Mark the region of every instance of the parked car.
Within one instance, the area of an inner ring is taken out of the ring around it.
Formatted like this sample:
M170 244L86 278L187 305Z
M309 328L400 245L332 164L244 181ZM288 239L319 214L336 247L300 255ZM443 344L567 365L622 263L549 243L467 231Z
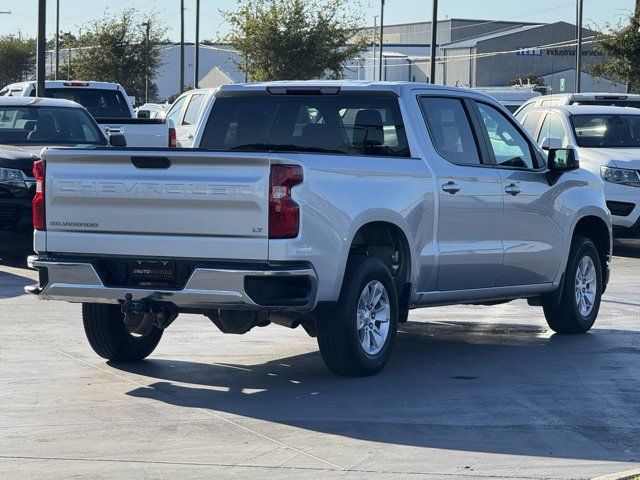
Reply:
M573 106L531 109L523 116L523 125L544 149L552 148L563 148L570 145L576 147L580 166L603 178L606 203L612 215L612 221L615 237L640 237L640 110L633 108L601 106Z
M172 121L176 129L176 146L184 148L191 148L194 144L194 137L196 128L203 116L209 109L214 97L216 89L195 89L186 92L179 96L167 111L166 117Z
M132 104L123 87L116 83L85 81L45 81L45 96L49 98L59 98L73 101L85 107L96 120L107 135L116 134L124 134L130 147L175 147L175 131L172 124L163 118L136 118ZM22 82L9 85L0 90L0 96L10 96L35 97L36 91L35 82Z
M106 147L110 141L120 146L127 145L123 136L113 136L108 139L85 108L73 102L66 100L23 97L0 97L0 251L5 252L22 253L30 251L33 243L32 202L35 192L35 180L33 176L33 164L44 147L58 146L71 147Z
M136 118L166 118L167 109L171 106L168 104L146 103L134 109Z
M524 115L531 109L539 107L547 107L569 105L589 105L612 106L623 106L636 108L640 108L640 94L593 93L566 93L568 94L547 95L534 98L523 104L514 114L518 120L522 122Z
M239 334L270 323L302 328L317 338L322 357L332 371L346 375L369 375L381 370L390 356L399 323L406 321L409 309L459 303L490 305L521 298L542 307L550 327L558 333L581 333L592 328L609 275L611 226L600 177L577 167L573 149L551 149L548 156L496 100L471 90L416 83L325 82L280 82L222 86L194 137L199 150L99 151L46 150L34 169L40 191L34 202L35 250L28 264L39 271L39 283L27 290L41 298L83 303L83 320L89 343L100 356L116 360L139 360L151 354L166 328L182 312L206 314L223 332Z
M525 87L476 87L474 90L490 95L498 101L511 112L515 112L526 102L532 99L536 99L542 95L539 91L534 91L533 88Z

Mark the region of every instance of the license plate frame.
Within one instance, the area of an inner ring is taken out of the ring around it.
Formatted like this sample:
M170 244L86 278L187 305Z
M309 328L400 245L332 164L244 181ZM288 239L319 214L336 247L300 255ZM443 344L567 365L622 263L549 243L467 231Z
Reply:
M130 271L130 276L132 284L137 287L148 287L175 288L176 284L176 265L174 261L157 259L138 259L132 261Z

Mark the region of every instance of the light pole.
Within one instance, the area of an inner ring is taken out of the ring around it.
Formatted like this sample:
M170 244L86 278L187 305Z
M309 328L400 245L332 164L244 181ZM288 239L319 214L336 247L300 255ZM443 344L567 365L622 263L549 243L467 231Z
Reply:
M437 29L437 18L438 0L433 0L432 18L431 29L431 44L430 48L431 52L430 75L430 83L435 84L436 68Z
M582 30L583 8L583 0L577 0L576 25L576 37L577 41L576 46L576 67L575 88L575 92L579 94L581 87L581 71L582 39Z
M45 97L45 78L46 74L45 69L46 34L46 0L39 0L38 7L38 26L37 49L37 57L36 64L37 62L36 81L36 96L41 97Z
M194 87L199 89L199 39L200 17L200 0L196 0L196 15L195 38L195 50L194 73Z
M54 79L57 80L59 73L59 60L60 38L60 27L59 23L60 15L60 0L56 0L56 23L55 46L55 68Z
M377 32L377 20L379 16L380 15L375 15L374 18L374 24L373 29L374 33L373 38L373 79L375 82L377 68L376 70L377 52L377 42L376 38Z
M145 32L146 60L149 61L150 53L150 32L151 24L149 20L142 23L141 26L145 27ZM148 98L149 76L149 70L148 65L145 68L145 103L148 103Z
M184 38L184 0L180 0L180 77L180 85L179 92L180 94L184 92Z
M384 18L384 10L385 0L381 0L380 26L380 40L379 63L379 80L382 81L383 71L383 50Z

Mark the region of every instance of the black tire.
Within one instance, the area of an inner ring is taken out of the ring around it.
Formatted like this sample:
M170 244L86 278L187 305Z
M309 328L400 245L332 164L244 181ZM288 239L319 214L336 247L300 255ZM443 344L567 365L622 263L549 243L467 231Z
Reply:
M593 242L589 238L581 236L575 236L572 242L571 249L560 294L560 302L548 302L543 305L544 313L549 327L557 333L568 334L583 333L588 331L593 325L598 314L602 291L602 265L598 251ZM586 256L590 257L594 265L596 274L595 297L591 311L586 316L580 312L576 296L576 275L580 261Z
M348 376L366 376L375 374L383 369L391 353L398 327L398 301L396 287L390 272L383 262L376 258L362 257L354 257L348 263L338 303L326 316L317 320L316 324L318 345L323 359L328 368L336 374ZM384 286L388 297L390 310L388 334L380 351L374 355L367 353L361 344L358 331L357 318L358 301L365 287L374 280L379 282Z
M108 360L121 361L131 361L142 360L152 353L162 337L163 331L154 326L150 332L143 336L134 336L127 331L119 305L103 304L92 304L84 303L82 307L83 322L86 336L93 350L100 356Z

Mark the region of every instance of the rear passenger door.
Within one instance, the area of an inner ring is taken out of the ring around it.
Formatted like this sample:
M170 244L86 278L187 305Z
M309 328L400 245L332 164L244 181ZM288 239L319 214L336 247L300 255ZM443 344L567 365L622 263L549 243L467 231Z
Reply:
M502 231L502 239L504 247L504 259L502 268L496 278L495 286L510 286L549 283L554 280L560 262L563 233L560 223L556 217L555 200L559 193L560 186L550 186L547 179L544 160L520 129L519 125L497 108L487 103L477 101L475 110L482 128L484 139L496 169L500 177L504 199L504 221Z
M473 120L470 110L472 106L469 101L462 98L437 96L420 96L419 101L437 157L426 160L432 164L436 178L439 197L437 240L439 255L439 264L436 289L440 291L465 290L491 287L502 264L503 252L501 236L503 212L503 200L500 177L483 152L477 130L477 121Z

